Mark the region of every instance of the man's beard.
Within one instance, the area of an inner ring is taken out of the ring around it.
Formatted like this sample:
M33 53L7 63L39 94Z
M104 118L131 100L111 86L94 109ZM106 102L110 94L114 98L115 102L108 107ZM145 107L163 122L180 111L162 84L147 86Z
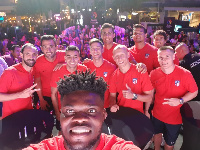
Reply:
M36 62L34 59L27 59L29 60L24 60L24 62L27 66L32 67L33 67ZM31 61L33 62L28 62Z
M64 139L64 141L66 144L68 149L71 150L89 150L93 149L91 148L95 146L94 145L100 140L101 133L101 131L100 129L98 136L87 144L88 145L84 145L84 147L74 147L71 142L67 141L66 137L65 139L63 132L62 134ZM62 133L62 130L61 131Z

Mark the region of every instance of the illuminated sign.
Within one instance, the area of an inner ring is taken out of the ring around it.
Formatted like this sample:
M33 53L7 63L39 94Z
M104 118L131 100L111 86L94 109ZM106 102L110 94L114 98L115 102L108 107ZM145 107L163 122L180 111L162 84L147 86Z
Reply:
M60 14L55 14L54 16L56 20L56 21L60 21L61 19L61 18Z
M6 12L0 12L0 16L6 16Z

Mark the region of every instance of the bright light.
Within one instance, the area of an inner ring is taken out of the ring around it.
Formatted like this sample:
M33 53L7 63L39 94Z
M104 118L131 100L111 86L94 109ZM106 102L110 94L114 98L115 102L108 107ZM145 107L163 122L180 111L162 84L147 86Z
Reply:
M74 9L71 9L71 13L74 13Z
M84 11L85 11L85 9L81 9Z
M91 9L88 10L91 11Z
M139 13L135 12L132 12L132 15L137 15Z

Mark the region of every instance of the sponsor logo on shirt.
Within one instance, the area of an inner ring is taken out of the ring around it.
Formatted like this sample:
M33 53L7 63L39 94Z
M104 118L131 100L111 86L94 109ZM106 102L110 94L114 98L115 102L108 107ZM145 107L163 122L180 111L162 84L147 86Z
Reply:
M178 86L176 87L180 86L180 81L179 80L175 80L175 86Z
M108 73L109 72L104 72L104 77L107 77Z
M148 58L149 56L149 54L145 54L145 58Z
M137 78L133 78L132 82L133 80L133 84L137 84Z

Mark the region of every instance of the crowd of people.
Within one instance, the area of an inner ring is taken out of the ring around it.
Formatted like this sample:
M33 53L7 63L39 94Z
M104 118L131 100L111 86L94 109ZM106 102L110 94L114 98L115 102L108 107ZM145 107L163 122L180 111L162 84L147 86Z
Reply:
M84 121L88 123L98 115L101 123L98 123L100 128L105 117L105 111L103 107L108 111L116 112L120 106L133 108L143 113L152 120L155 129L154 142L155 150L160 150L161 143L163 134L166 150L172 150L178 136L182 122L182 118L180 112L180 107L186 102L192 100L199 100L198 87L200 84L200 78L198 74L200 56L197 52L199 37L193 40L195 50L191 51L185 36L181 31L177 38L169 40L166 32L162 30L158 30L153 33L152 41L147 40L147 35L145 27L140 24L133 25L133 30L129 25L126 29L118 27L108 23L104 23L103 25L96 28L93 26L89 29L87 25L83 28L73 26L65 29L60 36L46 35L32 37L33 41L28 41L25 35L22 37L19 43L5 39L3 41L0 71L0 86L0 94L1 108L1 116L3 118L21 110L32 109L32 104L36 108L48 111L56 115L56 128L62 132L62 143L64 138L64 145L60 143L60 147L71 148L84 147L82 148L100 147L107 147L100 142L100 136L92 143L84 140L79 143L74 137L80 138L79 136L83 134L91 138L90 132L96 132L89 128L81 127ZM103 93L99 93L98 84L93 86L94 81L88 79L94 80L93 74L89 75L94 71L99 80L104 80L109 88L107 89L103 85ZM47 146L49 141L48 140L39 145L33 145L28 149L35 148L41 149ZM128 148L133 143L125 143L121 140L121 144ZM67 124L73 124L72 129L67 129ZM91 108L85 105L91 105L92 102L95 106ZM96 99L95 104L89 99ZM61 138L54 138L54 143ZM32 96L35 91L37 92L32 100ZM94 97L87 92L95 93ZM91 120L85 117L86 113L89 117ZM77 76L82 76L79 80ZM107 135L102 135L105 139ZM77 71L83 73L77 74ZM103 99L104 101L103 105L101 104ZM115 141L111 145L115 145ZM116 143L116 137L108 137L115 138Z

